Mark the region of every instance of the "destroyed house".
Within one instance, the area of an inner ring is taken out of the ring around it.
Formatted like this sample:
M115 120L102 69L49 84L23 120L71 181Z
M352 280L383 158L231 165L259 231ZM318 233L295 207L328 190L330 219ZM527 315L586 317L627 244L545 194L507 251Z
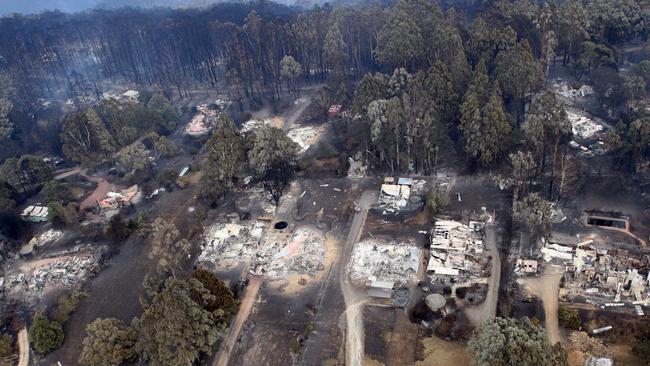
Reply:
M482 254L484 250L484 245L481 231L482 227L481 223L473 222L471 227L456 221L446 220L438 220L431 231L430 254L430 258L427 267L427 274L431 275L454 276L459 276L462 272L477 276L482 276L486 260Z
M649 281L646 266L636 258L630 257L628 252L615 250L610 253L606 250L595 248L590 240L579 244L575 251L571 268L567 277L567 294L569 298L584 297L588 302L597 303L604 303L604 306L620 306L626 303L641 304L647 304L649 299L647 288Z
M24 220L34 222L46 222L48 219L48 208L43 206L29 206L25 208L21 214L21 216Z
M410 243L400 242L394 242L390 244L384 244L371 240L367 240L355 244L353 248L351 258L348 267L348 274L353 283L363 286L371 286L373 282L381 281L377 283L392 282L400 282L407 283L416 280L416 275L419 269L420 261L420 249Z
M413 183L413 180L409 178L401 178L397 179L393 177L385 177L380 192L379 203L394 206L398 208L406 206L411 196L411 187Z
M108 192L105 197L97 202L99 208L103 211L115 210L129 205L130 204L135 203L140 194L139 188L137 184L126 189L122 190L118 192Z
M473 238L474 231L467 226L457 221L445 220L438 220L431 232L431 248L439 249L464 251L468 250L471 243L476 239L482 244L481 240L477 238Z

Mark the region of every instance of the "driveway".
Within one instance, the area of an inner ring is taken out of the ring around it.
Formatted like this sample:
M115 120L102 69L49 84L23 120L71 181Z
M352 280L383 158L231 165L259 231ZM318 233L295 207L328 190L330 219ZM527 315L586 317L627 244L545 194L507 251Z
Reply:
M560 286L560 282L564 272L564 268L553 266L546 266L544 273L537 277L518 278L517 283L525 285L530 291L542 300L545 317L545 325L548 335L550 344L554 344L560 341L559 323L558 312L559 304L558 295Z
M366 294L361 292L350 284L345 273L347 265L350 259L353 246L359 240L363 226L365 222L370 205L377 201L376 191L364 191L359 202L360 211L356 213L351 225L344 247L339 279L341 290L343 294L346 308L345 312L346 322L346 365L353 366L361 366L363 362L364 351L363 338L364 340L363 319L363 304L366 299Z
M486 319L496 316L496 312L501 275L501 262L499 249L497 245L496 228L496 224L486 224L485 229L485 241L486 247L491 258L491 274L487 281L488 286L488 290L485 301L479 307L470 307L466 309L466 314L474 326L478 326Z

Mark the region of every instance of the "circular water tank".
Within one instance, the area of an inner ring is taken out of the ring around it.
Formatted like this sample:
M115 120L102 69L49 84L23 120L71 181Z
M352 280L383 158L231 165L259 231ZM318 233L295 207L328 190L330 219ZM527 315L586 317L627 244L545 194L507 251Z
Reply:
M405 307L408 303L408 298L404 297L398 297L394 299L394 304L395 306L400 308Z
M446 303L446 300L444 296L440 294L430 294L425 298L425 302L429 308L433 311L438 311L444 307Z
M395 292L397 297L402 297L407 298L409 293L408 289L404 288L398 288Z
M274 224L274 228L278 230L282 230L288 227L288 223L285 221L279 221Z
M27 258L31 257L33 253L34 245L32 244L27 244L23 246L22 246L19 252L19 256L22 258Z

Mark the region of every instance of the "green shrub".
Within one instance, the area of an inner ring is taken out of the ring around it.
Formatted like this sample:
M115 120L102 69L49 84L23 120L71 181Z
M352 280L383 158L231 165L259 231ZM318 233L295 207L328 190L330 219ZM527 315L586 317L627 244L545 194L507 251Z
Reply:
M64 338L64 333L61 324L55 321L50 321L42 316L36 316L32 324L29 329L29 334L30 340L34 346L34 349L41 354L46 354L58 348L63 344Z
M53 315L52 314L52 319L60 323L65 323L69 318L72 313L78 309L81 299L87 297L87 293L75 290L67 294L60 296L57 301L57 306L55 311Z
M48 221L50 221L54 227L60 228L65 226L65 210L63 206L60 202L50 202L48 205Z
M438 191L435 188L431 190L427 199L427 207L430 215L433 219L445 206L449 205L449 196L447 192Z
M13 344L13 339L11 335L6 334L2 334L1 336L0 334L0 358L3 357L7 357L13 354L14 353Z
M633 353L635 354L643 360L646 364L650 364L650 340L646 339L642 339L636 341L632 348Z
M559 321L560 325L566 328L577 330L581 328L582 322L578 312L576 309L569 308L563 307L565 306L560 306L558 316L559 314Z
M172 188L175 184L178 174L175 170L169 169L165 169L158 172L156 176L155 180L157 184L168 189Z
M290 347L291 352L297 354L300 350L300 345L299 340L295 337L293 338L292 338L289 345Z

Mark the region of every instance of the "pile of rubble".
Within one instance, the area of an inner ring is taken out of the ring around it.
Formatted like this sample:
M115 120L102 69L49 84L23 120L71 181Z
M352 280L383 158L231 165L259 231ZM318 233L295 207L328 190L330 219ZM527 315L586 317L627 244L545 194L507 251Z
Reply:
M223 111L227 110L232 103L232 101L228 99L225 99L219 98L215 100L214 104L222 111Z
M575 245L552 242L552 241L545 242L540 251L545 262L557 265L563 266L565 270L565 287L560 290L560 297L571 301L580 300L603 306L622 306L626 304L650 306L650 277L641 273L646 273L649 265L647 256L637 257L627 250L619 249L610 250L596 247L593 240L589 239Z
M0 278L0 284L8 292L24 290L27 297L31 300L38 299L43 291L47 289L60 286L67 287L71 287L87 279L94 271L98 265L97 257L91 255L81 255L77 256L64 257L59 260L49 262L35 269L30 273L17 272L5 278L7 279Z
M405 211L418 210L423 207L424 203L423 193L426 182L423 180L415 180L411 178L405 178L385 177L381 189L377 203L373 205L373 209L384 215Z
M580 88L576 89L571 86L565 81L559 81L553 84L552 87L555 93L560 95L566 98L581 98L589 96L595 93L592 87L588 85L582 85Z
M430 257L427 267L427 274L439 280L447 280L451 278L463 280L470 278L480 278L489 276L488 257L484 254L485 248L482 234L484 223L471 220L468 225L453 220L438 220L431 232Z
M253 273L273 277L283 276L291 272L313 275L324 268L323 263L325 251L321 234L315 230L307 227L303 227L295 230L292 235L271 235L267 234L266 238L262 241L257 251Z
M197 111L201 113L207 117L217 117L219 111L218 108L215 108L210 105L206 104L201 104L196 107Z
M36 237L36 236L31 239L29 243L30 244L37 247L41 247L55 242L62 237L63 233L62 231L54 229L49 229L40 235Z
M317 127L312 126L302 127L292 129L287 133L287 137L288 137L297 144L299 145L300 149L300 153L304 153L308 150L310 146L317 142L320 137L326 129L325 125Z
M123 102L134 103L138 103L140 94L138 91L132 90L128 90L121 94L118 94L110 92L103 92L101 99L112 99Z
M362 157L358 154L354 159L351 157L348 158L349 166L347 176L353 178L362 178L366 176L367 168L368 167L363 164Z
M567 109L567 116L572 126L572 131L574 135L582 139L589 139L594 137L600 132L604 130L603 122L596 118L589 116L584 112L580 111L576 109Z
M278 128L282 128L284 125L284 120L279 117L272 117L274 118L258 119L252 119L242 124L240 131L243 133L255 130L263 126L269 126Z
M567 268L565 294L568 299L574 299L578 297L584 298L593 303L599 303L605 306L621 306L625 303L631 303L635 305L650 305L650 294L648 290L649 280L647 275L640 275L639 270L647 267L648 263L644 263L639 259L630 256L628 251L624 250L609 251L595 248L592 244L581 244L575 248L572 265Z
M203 240L205 244L201 246L202 251L198 259L199 263L214 266L218 265L227 266L239 261L250 259L256 251L265 228L266 224L260 222L243 224L231 223L217 223L207 228L205 231Z
M202 265L215 269L232 266L241 261L250 262L252 273L272 277L284 276L290 272L313 275L324 268L323 264L325 251L324 246L324 239L319 231L308 227L297 228L294 232L291 227L285 227L281 229L271 228L267 230L267 224L260 222L252 223L217 223L208 228L204 235L204 245L197 261Z
M517 276L533 275L538 273L539 265L538 261L531 259L518 258L515 263L515 267L513 271Z
M202 113L197 113L192 119L185 127L185 133L192 136L197 136L205 134L210 131L211 127L206 121L206 115Z
M56 285L71 286L81 281L89 276L98 263L95 257L88 255L89 256L77 256L69 258L65 260L51 263L36 269L29 283L29 288L39 291L49 285Z
M348 275L351 281L357 285L362 286L368 286L372 283L377 281L399 283L409 283L415 281L420 263L420 249L415 246L412 242L395 242L388 244L380 243L373 240L367 240L355 244L353 248L351 258L347 270Z
M293 241L295 243L299 243L300 247L300 252L288 258L290 261L287 266L291 271L313 275L324 269L324 264L325 252L324 241L320 234L314 230L303 228L304 229L299 229L294 232Z
M223 99L217 99L214 104L201 104L196 107L198 113L191 120L185 127L185 134L192 136L199 136L208 133L213 127L221 111L227 109L231 102Z
M118 192L108 192L104 198L98 201L100 211L108 218L109 218L119 213L119 210L126 206L138 204L142 199L142 193L137 184Z

